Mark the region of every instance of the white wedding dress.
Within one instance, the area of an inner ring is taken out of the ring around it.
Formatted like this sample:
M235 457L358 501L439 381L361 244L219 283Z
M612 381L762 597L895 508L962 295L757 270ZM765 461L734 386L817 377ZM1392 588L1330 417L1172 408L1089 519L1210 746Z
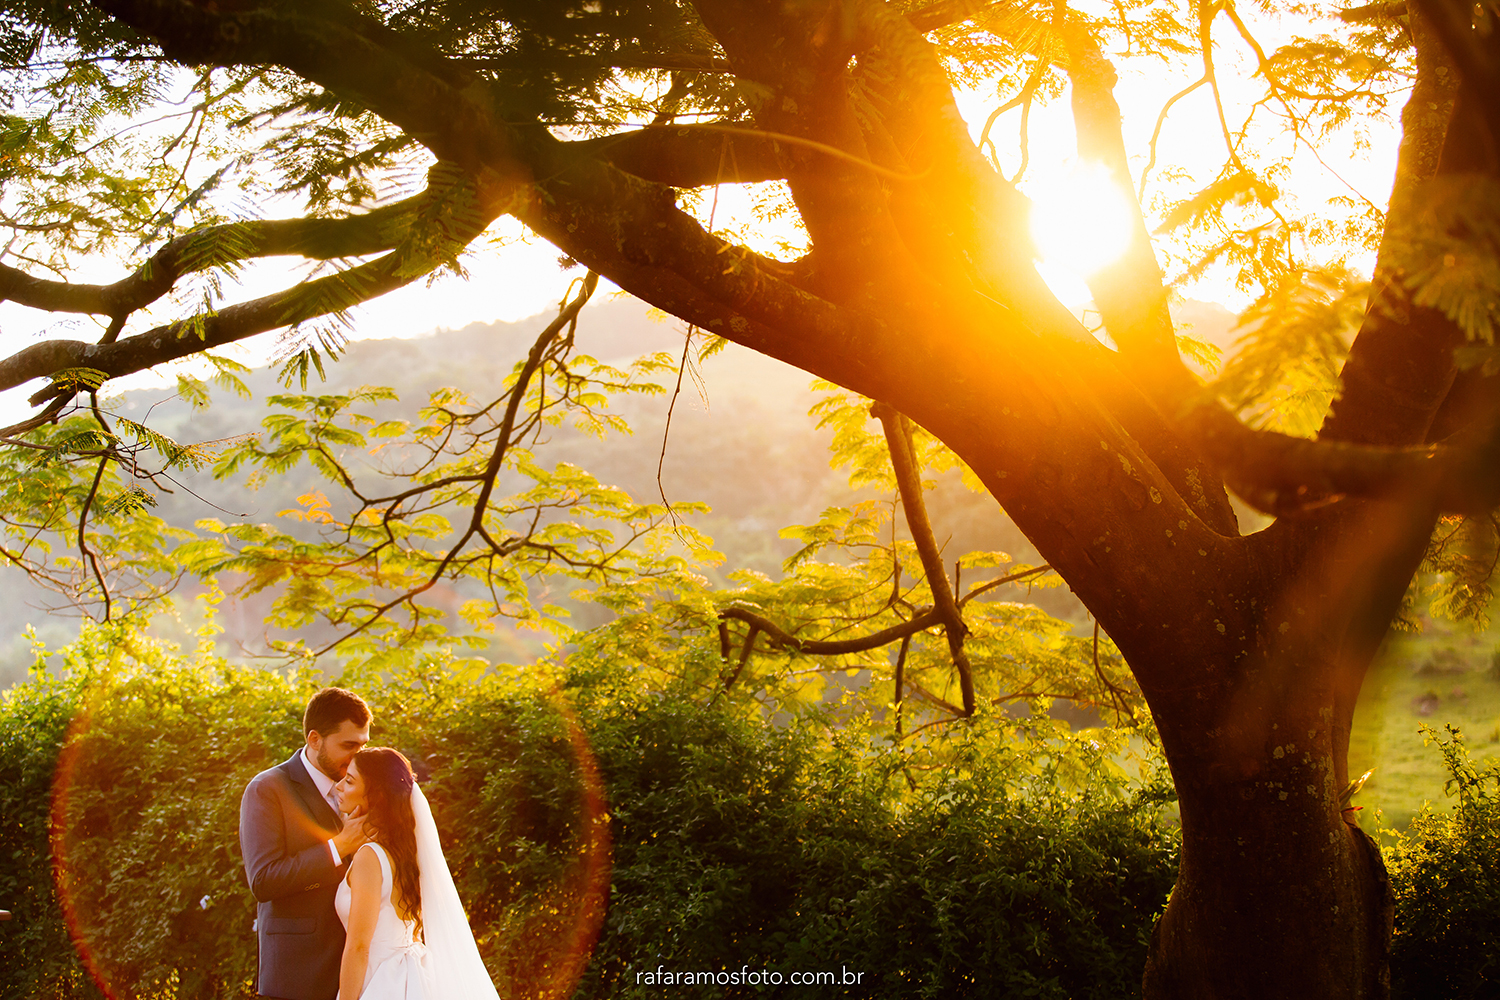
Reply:
M372 850L379 860L382 876L380 903L376 924L370 943L364 981L359 1000L438 1000L431 959L425 945L414 937L415 923L401 919L392 902L393 872L387 852L381 845L371 842L359 848ZM340 883L335 898L336 911L347 930L352 894L347 879Z
M385 849L374 842L363 845L373 850L381 864L382 878L380 907L370 946L363 988L358 1000L500 1000L480 955L447 864L430 807L419 785L413 785L411 792L425 943L414 940L414 925L399 918L391 900L393 881L391 864ZM352 892L346 881L340 883L335 899L336 912L347 928Z

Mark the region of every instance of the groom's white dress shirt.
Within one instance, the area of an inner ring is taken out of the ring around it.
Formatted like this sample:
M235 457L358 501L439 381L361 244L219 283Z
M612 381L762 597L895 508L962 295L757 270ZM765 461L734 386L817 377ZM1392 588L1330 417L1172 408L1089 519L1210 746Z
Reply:
M305 745L301 752L303 763L309 775L322 796L330 803L336 814L341 814L338 798L335 792L336 782L322 771L310 758ZM332 839L326 842L333 860L336 866L342 863L342 859Z

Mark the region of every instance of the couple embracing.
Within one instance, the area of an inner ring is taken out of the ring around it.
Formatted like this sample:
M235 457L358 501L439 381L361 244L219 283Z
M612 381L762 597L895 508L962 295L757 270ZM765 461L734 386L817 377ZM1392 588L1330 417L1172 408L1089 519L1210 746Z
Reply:
M498 996L480 957L442 852L431 811L406 758L394 749L368 746L371 712L361 697L340 688L324 688L310 699L304 716L305 745L284 763L260 773L247 786L240 807L240 842L249 885L258 902L258 994L276 1000L495 1000Z

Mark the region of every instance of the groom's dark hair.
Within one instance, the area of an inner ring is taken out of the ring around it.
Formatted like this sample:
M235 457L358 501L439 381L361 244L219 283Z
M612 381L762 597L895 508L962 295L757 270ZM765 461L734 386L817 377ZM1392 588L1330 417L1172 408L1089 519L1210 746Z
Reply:
M304 735L314 731L323 736L327 736L337 730L346 720L362 728L371 720L371 712L365 701L353 692L338 687L329 687L320 690L310 699L303 716Z

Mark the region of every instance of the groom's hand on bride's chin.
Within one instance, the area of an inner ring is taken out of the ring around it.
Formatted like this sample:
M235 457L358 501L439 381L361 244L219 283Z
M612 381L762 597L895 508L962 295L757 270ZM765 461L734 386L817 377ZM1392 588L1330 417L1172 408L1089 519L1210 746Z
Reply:
M331 840L341 857L349 857L370 839L366 829L366 818L363 814L349 817L342 829Z

